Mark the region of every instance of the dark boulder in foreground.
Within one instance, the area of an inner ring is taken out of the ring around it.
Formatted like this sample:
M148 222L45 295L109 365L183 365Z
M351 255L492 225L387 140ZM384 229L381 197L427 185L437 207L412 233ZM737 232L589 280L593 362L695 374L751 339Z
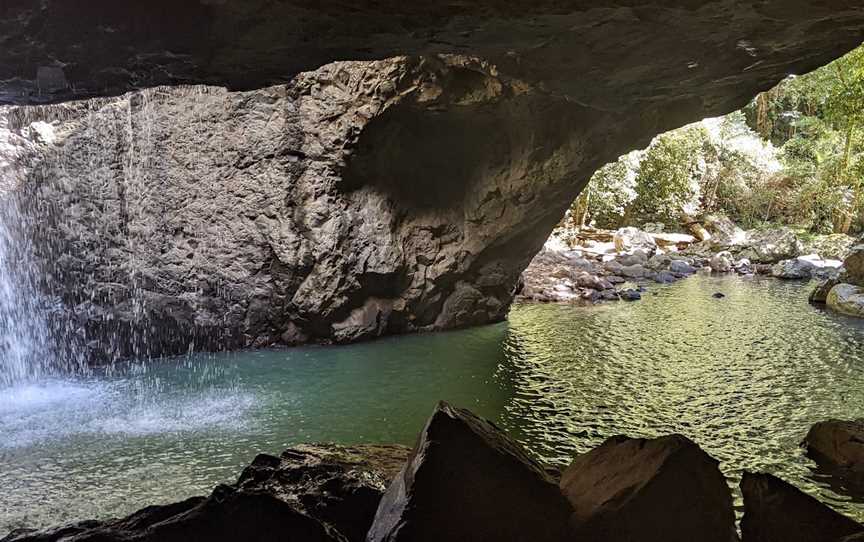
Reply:
M728 542L737 540L731 494L717 462L690 440L680 435L672 435L649 440L614 436L597 448L576 458L563 474L560 486L573 508L571 520L578 540L594 540L608 542L638 541L643 542Z
M79 531L71 536L62 534L60 530L33 534L14 532L2 542L160 542L307 542L342 542L346 540L333 529L299 512L286 502L265 493L240 491L228 486L218 486L208 499L195 498L171 505L147 507L124 519L105 522L93 528Z
M243 472L235 486L218 486L209 498L197 497L171 505L147 507L123 519L100 522L88 521L39 532L18 530L5 537L1 542L38 542L189 541L294 541L303 542L326 541L362 541L371 523L384 490L402 466L410 450L401 446L345 446L313 444L291 447L279 457L260 455Z
M741 524L742 542L839 542L847 537L858 534L864 534L864 526L837 512L789 484L769 474L757 474L745 472L740 483L744 501L744 514Z
M569 507L557 487L541 466L528 457L526 453L497 427L465 410L441 402L422 432L410 458L383 498L367 540L371 542L402 542L407 541L536 542L569 540L567 525Z
M289 502L300 511L335 528L351 542L364 540L385 490L399 472L410 452L409 448L396 445L364 445L349 447L330 444L306 444L287 449L279 457L260 455L242 473L237 483L238 488L248 491L261 491Z

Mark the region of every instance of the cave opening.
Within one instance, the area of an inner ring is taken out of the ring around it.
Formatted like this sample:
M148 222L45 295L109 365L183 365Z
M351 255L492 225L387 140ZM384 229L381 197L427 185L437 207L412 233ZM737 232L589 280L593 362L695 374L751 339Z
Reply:
M221 0L136 4L46 1L0 3L0 475L0 535L3 542L78 540L550 540L852 541L864 534L864 492L859 475L864 401L864 93L863 10L859 2L618 0L602 2L337 2Z

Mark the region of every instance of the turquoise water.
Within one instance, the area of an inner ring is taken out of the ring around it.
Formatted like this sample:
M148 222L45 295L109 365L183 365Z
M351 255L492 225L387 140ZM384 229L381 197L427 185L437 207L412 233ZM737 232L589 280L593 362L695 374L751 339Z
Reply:
M797 447L812 422L831 417L859 417L864 411L864 322L837 316L807 305L807 285L764 279L698 277L654 289L641 301L584 308L555 305L516 305L507 323L457 332L390 338L360 345L205 355L120 367L86 378L48 381L0 391L0 534L13 527L46 525L75 519L122 515L150 503L171 501L206 492L218 482L231 481L258 452L277 453L293 443L315 441L412 443L437 400L444 399L495 420L539 458L559 465L616 433L647 437L676 431L689 436L718 459L733 484L743 468L774 472L853 516L864 519L864 506L830 489ZM710 296L718 290L728 295L721 301Z

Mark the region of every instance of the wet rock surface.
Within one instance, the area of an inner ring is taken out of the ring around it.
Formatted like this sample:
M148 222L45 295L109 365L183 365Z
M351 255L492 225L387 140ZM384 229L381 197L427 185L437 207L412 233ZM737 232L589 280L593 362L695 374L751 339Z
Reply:
M562 475L561 488L574 510L571 521L575 528L577 539L617 542L632 541L728 542L737 541L731 495L717 462L691 441L679 434L650 440L613 437L588 453L578 456Z
M490 422L478 418L468 411L441 402L429 420L403 470L396 478L383 498L367 538L368 542L431 541L451 540L494 541L560 541L568 539L568 507L557 486L540 465L531 459L524 450Z
M840 514L789 484L769 474L757 474L745 472L741 482L741 488L744 499L744 514L741 524L742 542L838 542L849 536L864 533L864 527L851 519Z
M410 448L394 445L367 445L349 446L309 444L296 446L285 451L279 457L260 455L243 471L236 484L239 489L248 492L264 492L290 504L297 510L334 528L350 542L363 542L385 490L399 472L410 452Z
M208 498L196 498L166 506L153 506L143 509L124 519L104 522L94 526L80 524L76 526L38 533L16 531L4 538L2 542L125 542L130 541L153 542L231 541L244 540L252 542L345 542L345 538L333 529L297 511L285 502L265 493L248 493L226 486L218 486Z
M826 301L827 306L836 312L850 316L864 318L864 287L844 283L840 283L832 287L828 294Z
M287 449L280 457L259 455L232 486L218 486L208 498L197 497L173 504L147 507L123 519L102 521L89 521L39 532L16 531L4 538L2 542L26 542L167 541L295 541L302 542L325 541L344 542L363 541L385 489L401 468L410 450L401 446L309 444Z
M864 475L864 421L830 420L812 425L802 444L806 449L809 456L818 462L833 467L839 467L860 475Z

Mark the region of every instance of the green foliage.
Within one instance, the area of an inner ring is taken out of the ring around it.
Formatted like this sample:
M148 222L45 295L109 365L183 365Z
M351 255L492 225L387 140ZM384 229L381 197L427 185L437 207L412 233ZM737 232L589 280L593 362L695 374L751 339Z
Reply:
M744 111L730 114L708 133L701 125L693 125L659 136L646 151L606 166L597 172L589 185L588 220L598 226L611 228L659 221L673 226L684 215L692 216L702 213L724 213L744 227L752 228L768 222L799 226L813 232L864 232L864 50L863 46L829 65L804 76L789 78L773 89L760 95ZM743 148L736 143L757 141L756 133L776 145L777 151L757 145ZM769 161L764 160L764 153L772 154Z
M682 129L666 133L656 138L641 161L635 184L636 197L625 219L634 219L638 222L659 221L668 224L677 223L683 214L695 212L694 201L699 199L699 183L694 181L699 171L700 157L707 140L707 134L701 126L692 125Z
M636 197L635 186L635 174L631 168L631 161L627 155L614 162L607 164L595 173L588 186L588 219L597 227L615 229L623 223L626 211Z

